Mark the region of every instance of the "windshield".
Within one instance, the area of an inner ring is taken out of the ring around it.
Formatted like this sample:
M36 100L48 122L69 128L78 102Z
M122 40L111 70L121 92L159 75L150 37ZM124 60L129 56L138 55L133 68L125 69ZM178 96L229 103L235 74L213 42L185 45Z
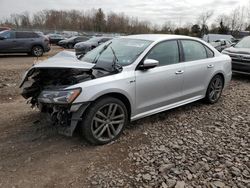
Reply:
M86 54L81 60L86 62L93 63L95 59L107 44L109 44L109 45L105 51L103 51L98 59L98 62L99 66L103 64L105 66L107 66L107 64L111 65L113 61L114 57L112 50L113 49L117 58L117 63L122 66L125 66L133 63L138 56L152 43L152 41L135 39L120 38L116 38L101 45Z
M8 31L1 31L0 33L0 37L7 38L11 37L10 36L10 32Z
M235 48L250 48L250 37L245 37L247 38L244 38L239 42L235 45Z

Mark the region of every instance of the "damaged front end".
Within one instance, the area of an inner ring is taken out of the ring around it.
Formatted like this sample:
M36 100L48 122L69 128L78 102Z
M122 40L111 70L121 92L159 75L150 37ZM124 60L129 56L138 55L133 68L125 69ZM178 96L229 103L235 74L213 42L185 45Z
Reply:
M71 137L77 125L77 124L81 119L83 113L89 104L87 103L80 103L74 104L73 101L79 96L81 92L81 88L77 88L69 90L67 88L70 86L83 82L97 78L97 76L93 74L93 70L92 69L93 65L89 63L82 62L71 56L66 51L67 55L63 54L63 60L57 55L42 63L37 64L32 66L25 74L20 86L22 89L21 95L34 107L38 107L40 111L48 114L50 118L53 125L57 126L60 133Z
M73 103L76 98L80 95L82 89L78 87L73 89L67 89L69 87L83 82L118 73L122 71L122 67L117 65L113 62L106 67L104 63L97 64L98 58L101 54L100 52L93 63L87 63L76 58L74 52L64 51L41 63L34 65L26 72L20 85L23 89L22 94L24 98L29 100L29 102L33 107L36 106L41 110L39 111L49 114L52 124L58 126L60 133L71 137L77 125L77 124L81 119L83 113L90 103Z

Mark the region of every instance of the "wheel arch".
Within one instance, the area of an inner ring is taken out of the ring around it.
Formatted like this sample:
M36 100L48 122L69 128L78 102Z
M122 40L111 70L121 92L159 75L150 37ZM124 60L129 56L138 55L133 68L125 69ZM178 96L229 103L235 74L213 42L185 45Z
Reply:
M40 46L43 50L44 53L45 51L45 50L43 46L44 45L38 44L34 43L36 44L32 44L30 51L32 52L32 49L36 46Z
M99 96L92 101L84 105L87 107L82 109L84 109L81 114L80 113L78 118L83 118L84 116L87 112L87 111L90 107L93 102L101 99L107 97L112 97L118 99L122 101L126 107L128 111L128 121L130 122L131 115L132 111L132 107L131 103L128 98L128 96L127 98L124 94L117 92L112 92L104 94L100 96ZM78 132L80 128L80 121L77 121L77 122L73 128L72 126L71 135L77 130Z
M121 93L117 92L109 92L111 93L107 93L97 97L94 101L99 100L106 97L111 97L116 98L122 101L126 107L128 111L129 118L130 120L132 110L132 106L130 101L127 96Z
M223 81L223 89L225 85L225 77L223 73L220 72L215 75L214 76L218 75L222 77Z
M207 89L211 81L214 77L218 75L222 77L223 81L223 89L225 86L225 76L223 72L216 72L216 74L215 72L209 81L207 85Z

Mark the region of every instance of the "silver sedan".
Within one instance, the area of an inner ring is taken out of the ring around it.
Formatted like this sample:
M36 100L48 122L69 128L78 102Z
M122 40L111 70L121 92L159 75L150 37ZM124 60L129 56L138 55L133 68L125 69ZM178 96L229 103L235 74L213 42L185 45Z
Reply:
M34 66L27 72L21 85L23 88L23 96L26 98L31 98L31 103L38 106L42 112L49 113L54 124L59 125L60 133L71 136L78 125L81 128L85 139L92 144L105 144L118 138L121 134L123 129L129 122L202 99L211 104L216 103L219 99L223 90L230 82L232 73L231 68L231 58L220 53L210 45L199 39L185 36L169 35L155 35L134 35L116 38L101 45L88 53L80 59L75 58L73 52L63 52L41 63ZM27 80L32 80L33 84L28 87L24 86Z

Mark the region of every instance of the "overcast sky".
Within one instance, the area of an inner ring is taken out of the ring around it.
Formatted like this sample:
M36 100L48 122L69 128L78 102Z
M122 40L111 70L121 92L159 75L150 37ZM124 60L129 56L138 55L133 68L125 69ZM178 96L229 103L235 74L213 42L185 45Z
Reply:
M0 19L8 16L12 13L20 13L26 11L33 13L40 10L46 9L69 10L69 9L86 10L94 8L102 8L106 12L123 12L129 16L133 16L137 17L141 20L145 20L149 21L154 24L161 24L167 21L172 21L178 25L180 24L182 25L186 23L192 23L196 22L198 16L202 11L207 10L214 10L214 16L224 13L229 14L232 10L238 6L246 6L249 4L250 0L0 0Z

